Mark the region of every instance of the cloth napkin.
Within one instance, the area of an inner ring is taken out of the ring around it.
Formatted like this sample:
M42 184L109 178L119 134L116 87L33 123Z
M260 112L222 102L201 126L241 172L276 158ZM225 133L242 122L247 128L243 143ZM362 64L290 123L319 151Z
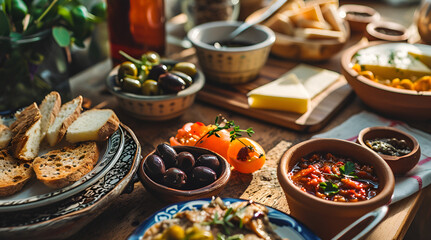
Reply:
M381 117L372 113L364 111L351 117L340 125L326 132L314 136L311 138L334 138L343 139L355 142L360 131L366 127L381 126L388 126L397 128L410 134L416 138L420 145L421 149L421 156L417 165L405 175L395 177L396 182L395 185L394 193L391 204L405 198L413 194L431 183L431 135L411 127L404 123L399 121L395 121Z

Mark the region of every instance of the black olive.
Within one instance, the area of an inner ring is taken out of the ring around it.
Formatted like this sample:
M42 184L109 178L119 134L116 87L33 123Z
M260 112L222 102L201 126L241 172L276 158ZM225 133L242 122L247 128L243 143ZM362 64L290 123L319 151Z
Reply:
M220 166L220 162L218 158L214 155L210 154L202 154L196 161L196 166L204 166L209 168L217 172Z
M191 170L194 166L195 165L195 161L194 157L191 153L187 152L179 152L176 158L178 167L182 170L187 172Z
M160 77L158 78L158 82L161 88L167 93L176 93L180 91L185 89L186 85L185 81L179 77L173 74L169 73L167 73L160 75Z
M171 71L169 72L181 78L186 83L186 87L189 87L193 82L193 81L192 77L182 72L176 71Z
M217 174L210 168L203 166L197 166L199 167L195 167L192 172L195 183L199 185L207 185L213 182L217 179Z
M165 167L165 165L163 161L159 156L153 154L149 156L148 156L144 164L145 170L148 174L153 180L161 179L165 173L166 172Z
M156 149L156 154L160 156L163 160L165 164L166 168L169 168L177 165L176 157L177 155L176 151L170 145L166 143L162 143L158 145Z
M168 69L166 65L162 64L160 64L152 67L148 75L147 79L157 80L155 81L157 81L160 75L167 73Z
M187 175L180 169L173 167L174 168L169 168L166 172L164 179L165 184L170 187L176 188L180 188L186 184L187 179Z

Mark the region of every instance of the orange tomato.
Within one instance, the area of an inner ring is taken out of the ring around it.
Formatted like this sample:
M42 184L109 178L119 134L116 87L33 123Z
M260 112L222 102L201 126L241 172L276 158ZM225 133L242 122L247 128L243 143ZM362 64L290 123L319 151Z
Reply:
M255 171L260 169L264 164L266 159L265 152L261 146L254 141L248 138L240 138L236 139L230 143L227 154L228 157L226 158L231 165L238 171L242 173L251 173Z
M213 151L219 154L225 158L227 158L227 152L229 147L230 139L230 133L226 130L217 131L217 135L214 134L209 137L204 135L208 133L208 132L216 127L213 125L205 125L199 121L195 123L187 123L180 129L178 131L176 136L170 138L170 143L172 146L181 145L195 146L205 148Z

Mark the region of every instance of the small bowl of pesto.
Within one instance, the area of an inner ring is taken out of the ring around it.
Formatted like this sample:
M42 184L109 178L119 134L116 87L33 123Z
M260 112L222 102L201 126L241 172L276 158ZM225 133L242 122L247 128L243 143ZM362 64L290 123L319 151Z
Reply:
M357 142L363 146L371 149L380 155L390 167L395 175L400 175L404 174L413 168L418 163L421 152L418 141L411 135L398 129L391 127L377 126L363 129L358 136Z

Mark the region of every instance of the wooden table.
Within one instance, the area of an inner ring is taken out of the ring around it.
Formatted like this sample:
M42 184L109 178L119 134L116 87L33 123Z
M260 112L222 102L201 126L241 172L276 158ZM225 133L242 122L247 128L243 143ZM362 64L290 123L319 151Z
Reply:
M138 120L125 114L118 106L113 96L108 93L104 85L104 80L111 66L111 61L104 61L75 76L70 80L74 96L80 94L85 97L91 99L93 106L98 104L102 107L114 109L123 123L127 125L135 132L142 146L142 154L146 155L158 144L168 140L185 122L197 122L212 123L216 115L221 114L229 120L233 120L243 128L253 127L256 133L253 137L268 153L268 161L262 170L254 174L240 174L234 171L228 187L221 193L221 197L231 197L249 199L274 207L289 214L288 206L282 191L278 185L275 169L281 153L292 145L310 138L314 133L302 133L273 125L197 101L192 106L185 114L178 118L163 122L151 122ZM150 215L166 205L146 191L140 182L136 182L132 193L122 195L113 202L107 210L80 231L69 239L124 239L141 223ZM427 187L416 194L401 201L391 205L387 217L368 235L366 239L403 239L420 206L424 202L424 198L431 199L431 187ZM370 110L356 97L350 104L339 112L320 132L326 131L340 124L351 116L363 110ZM397 12L405 16L414 11L415 6L411 6L402 8L388 7L382 4L369 3L378 10L382 9L383 16L397 16ZM329 61L317 65L334 70L339 71L339 63L340 53ZM431 211L427 210L421 213L421 219L416 219L414 229L422 229L425 222L430 220ZM431 123L408 122L414 127L431 132ZM189 49L177 54L176 56L191 54L193 50ZM416 238L420 236L410 232L408 236ZM359 40L357 35L349 44ZM281 63L285 60L273 60ZM429 230L424 230L429 234Z

